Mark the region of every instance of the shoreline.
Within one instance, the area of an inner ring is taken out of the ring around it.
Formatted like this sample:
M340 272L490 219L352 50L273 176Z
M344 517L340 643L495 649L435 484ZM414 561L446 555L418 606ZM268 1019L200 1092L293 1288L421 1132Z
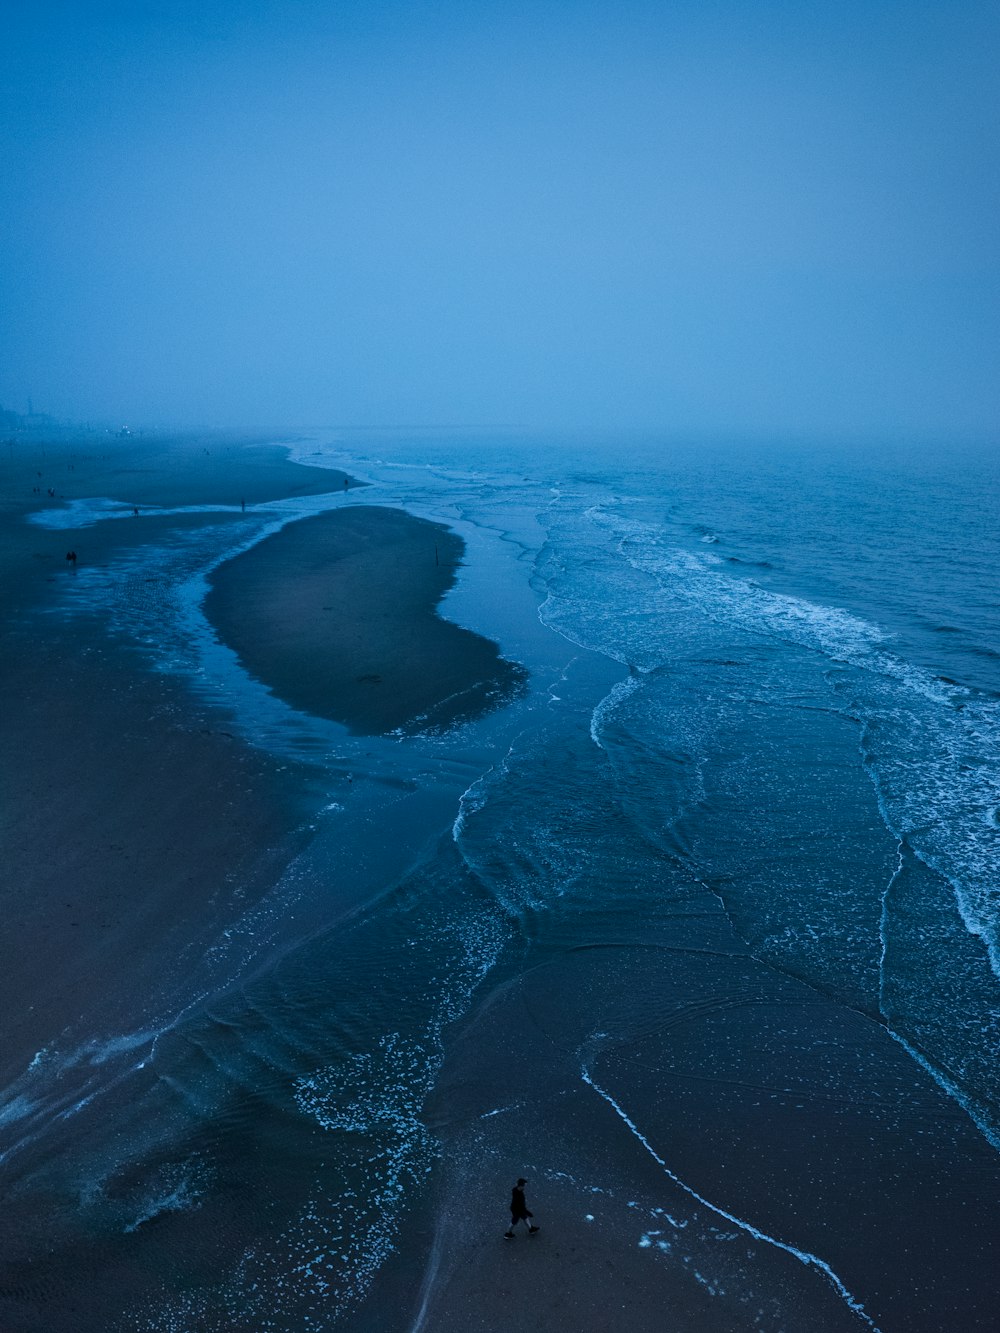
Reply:
M144 596L143 561L169 542L172 527L241 523L241 512L177 513L183 503L231 505L233 494L278 500L292 493L342 494L344 474L287 463L279 446L232 448L220 466L197 440L162 449L145 475L144 502L174 509L80 528L45 527L24 521L31 511L71 499L131 499L143 445L131 440L88 462L67 441L59 457L73 483L41 501L21 475L0 472L0 565L5 573L0 684L9 705L0 721L1 854L9 871L1 902L9 925L0 948L0 1003L8 1015L0 1073L12 1118L4 1133L5 1171L17 1199L1 1231L18 1295L4 1299L4 1327L60 1326L76 1306L78 1281L90 1264L98 1267L88 1307L93 1319L117 1303L116 1282L135 1297L144 1286L130 1256L148 1234L141 1218L96 1239L90 1229L103 1204L75 1199L75 1174L108 1150L108 1210L114 1215L116 1192L149 1165L131 1122L137 1102L154 1098L189 1030L232 1001L247 979L239 971L215 989L207 956L294 865L313 876L317 776L325 772L327 801L343 779L325 757L293 759L257 748L229 722L226 705L197 694L190 678L157 671L138 638L109 624L105 602L88 603L86 581L67 599L66 548L79 550L81 571L98 566L123 596ZM221 565L243 588L272 571L279 586L286 577L268 543L302 552L326 532L366 548L342 581L343 606L370 612L382 588L391 604L360 628L380 655L391 710L354 714L355 731L399 719L442 728L492 709L522 670L500 657L496 644L437 616L436 606L454 580L465 543L449 529L399 510L351 505L342 510L292 522ZM444 783L374 791L393 820L386 848L370 847L373 801L356 789L318 861L343 866L348 881L291 913L281 927L291 939L326 930L359 885L381 891L409 868L441 814L467 779L461 772ZM301 620L304 652L315 629L306 615ZM309 1140L309 1120L296 1122L297 1141ZM194 1221L227 1204L216 1197ZM146 566L154 583L164 578L158 563ZM52 1213L52 1184L66 1196ZM285 613L301 615L301 596ZM121 579L123 562L139 576Z
M121 555L160 542L172 527L241 522L240 501L259 506L293 496L338 495L363 484L336 470L288 461L287 447L258 436L215 435L22 439L0 453L1 689L6 705L0 724L0 852L8 873L0 898L8 923L0 956L0 1003L8 1017L0 1079L16 1079L40 1051L90 1029L130 1031L140 1024L170 965L164 952L195 953L229 917L263 894L303 840L303 794L313 777L312 763L273 756L232 733L225 704L205 700L185 678L165 674L85 606L65 611L64 582L95 566L113 572ZM525 673L501 657L495 644L438 616L436 606L453 582L465 545L456 533L399 510L355 506L287 524L212 572L209 600L224 601L223 585L245 603L268 593L276 599L278 621L242 616L236 639L253 666L271 634L295 647L276 680L263 679L291 702L368 735L401 727L444 729L497 706L516 693ZM138 505L142 516L57 528L27 522L30 514L94 497ZM337 561L337 587L323 588L317 615L308 600L331 557ZM324 650L338 657L339 675L322 674L319 701L310 671ZM65 552L78 551L78 565L68 567ZM224 505L227 509L198 513L198 505ZM296 568L302 559L313 568L304 578ZM344 707L329 695L344 691Z
M0 900L9 924L0 951L0 1003L8 1015L0 1079L15 1083L41 1051L65 1051L96 1034L133 1032L144 1024L157 997L183 993L183 975L172 959L199 955L224 926L267 892L311 835L308 820L318 768L308 755L296 760L263 751L233 729L226 704L204 698L185 677L159 672L136 643L108 627L102 611L66 610L67 548L79 551L79 569L114 569L121 556L161 542L173 527L240 522L239 498L259 506L294 495L341 495L358 483L341 471L288 461L286 447L261 438L193 437L22 440L0 457L1 690L7 705L0 723L0 854L8 871ZM318 709L361 735L407 727L441 730L496 708L517 692L525 674L488 640L439 617L435 608L454 581L465 543L450 530L396 509L352 506L290 523L225 562L209 577L246 591L264 585L277 592L294 571L271 553L284 550L294 566L322 533L317 562L321 568L335 545L365 548L338 560L338 616L326 611L326 647L336 620L344 653L370 653L371 672L345 667L349 708ZM318 652L305 581L281 609L280 637L296 632L300 660L287 665L280 686L308 711L315 700L294 690L295 672L307 673ZM91 497L150 506L139 520L98 521L82 528L44 526L26 521L36 511ZM244 633L260 644L270 627L244 622ZM233 506L230 511L182 512L200 504ZM369 613L391 581L391 604Z
M76 576L65 560L66 549L77 548L80 568L108 566L127 548L141 546L162 523L103 522L84 529L42 527L25 521L29 513L76 498L99 497L152 505L263 501L343 487L344 474L287 463L283 448L255 439L242 446L232 437L20 441L0 455L0 571L2 575L0 691L6 701L0 728L0 853L7 871L1 901L7 922L0 960L0 1006L7 1015L0 1078L16 1078L39 1052L92 1031L133 1031L175 967L171 957L197 953L233 915L268 890L301 841L302 803L280 761L230 734L221 709L195 697L187 681L158 672L92 613L58 614L65 580Z
M170 965L164 954L197 952L229 918L264 893L303 842L303 791L311 781L309 760L289 764L230 732L226 707L195 695L188 680L160 673L97 614L58 615L64 580L76 577L64 554L75 547L81 568L113 567L122 552L160 541L171 526L240 521L239 501L262 505L294 495L339 495L359 484L340 471L288 461L287 448L258 437L200 436L20 440L0 458L0 572L3 576L1 689L7 705L0 726L0 850L7 872L1 903L8 921L0 963L0 1003L8 1017L0 1079L16 1079L38 1053L90 1029L130 1031L140 1024ZM215 622L232 627L227 592L243 607L233 637L253 670L271 638L294 649L273 680L267 667L257 673L290 703L368 734L402 728L444 729L496 707L515 694L525 675L489 641L437 616L436 607L454 579L465 545L451 530L395 509L354 506L292 522L221 565L209 577ZM29 514L91 497L138 504L143 520L100 521L81 529L27 523ZM310 602L329 560L336 559L337 586L320 588L320 612ZM232 512L177 513L201 504L233 506ZM252 611L270 596L272 615L255 622ZM313 670L324 654L335 659L335 672Z

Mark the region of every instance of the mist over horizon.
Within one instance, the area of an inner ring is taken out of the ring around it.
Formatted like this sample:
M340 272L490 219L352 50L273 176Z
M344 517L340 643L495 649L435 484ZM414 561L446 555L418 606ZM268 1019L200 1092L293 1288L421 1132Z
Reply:
M150 427L428 427L654 430L709 437L993 439L997 436L1000 266L996 244L999 15L984 3L797 7L783 3L573 5L287 4L234 0L209 7L50 2L10 18L1 64L6 175L1 256L0 403L11 410Z

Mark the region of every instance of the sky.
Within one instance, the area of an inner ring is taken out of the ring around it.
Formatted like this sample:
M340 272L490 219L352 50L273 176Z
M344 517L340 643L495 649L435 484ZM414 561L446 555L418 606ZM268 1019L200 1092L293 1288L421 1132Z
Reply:
M515 425L543 428L637 427L714 434L999 438L1000 404L1000 11L994 3L863 0L621 0L617 3L261 0L38 3L6 14L0 53L0 404L72 419L152 426Z

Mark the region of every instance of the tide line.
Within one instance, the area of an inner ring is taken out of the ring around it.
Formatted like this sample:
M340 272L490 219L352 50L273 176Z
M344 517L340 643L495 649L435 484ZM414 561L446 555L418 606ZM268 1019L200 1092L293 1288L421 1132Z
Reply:
M995 1128L958 1083L895 1028L886 1000L886 963L888 951L889 901L893 888L905 868L905 849L908 844L905 834L898 837L897 848L897 865L882 894L879 929L881 950L879 962L879 1010L884 1020L885 1030L932 1079L944 1093L958 1103L990 1145L1000 1152L1000 1139ZM890 827L877 782L873 776L878 796L879 807L888 828ZM918 860L923 860L912 846L911 852Z
M582 1079L609 1104L618 1116L670 1179L690 1196L714 1213L728 1221L761 1242L771 1245L791 1255L806 1265L818 1268L831 1283L843 1301L875 1333L880 1331L861 1303L849 1290L830 1265L817 1256L773 1237L711 1202L678 1177L666 1164L624 1109L610 1094L593 1080L587 1067L583 1066L581 1070Z

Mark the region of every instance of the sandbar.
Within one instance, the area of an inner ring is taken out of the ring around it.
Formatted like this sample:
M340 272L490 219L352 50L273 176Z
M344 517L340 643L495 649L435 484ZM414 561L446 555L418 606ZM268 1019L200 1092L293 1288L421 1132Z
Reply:
M354 505L294 522L213 571L204 608L222 640L235 650L248 672L295 708L342 723L354 734L445 730L511 699L522 687L526 675L520 666L503 658L496 644L441 617L435 609L453 583L465 547L460 537L447 528L398 510L371 505Z

